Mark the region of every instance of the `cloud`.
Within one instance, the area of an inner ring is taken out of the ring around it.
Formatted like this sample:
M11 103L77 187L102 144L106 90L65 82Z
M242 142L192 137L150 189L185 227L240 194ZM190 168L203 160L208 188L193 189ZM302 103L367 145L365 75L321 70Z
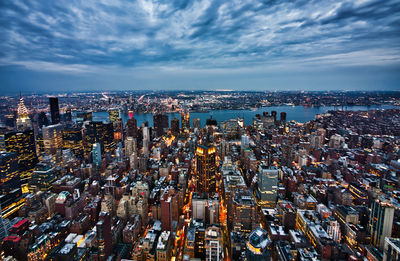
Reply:
M5 66L20 66L29 70L58 72L71 74L110 70L129 70L137 68L172 68L165 71L175 71L177 67L188 71L265 70L282 69L299 70L319 67L400 66L400 0L379 1L375 0L326 0L322 1L308 0L281 1L239 0L224 1L220 0L176 0L172 1L152 0L140 0L136 1L120 0L85 1L73 0L43 1L3 0L0 4L0 65Z

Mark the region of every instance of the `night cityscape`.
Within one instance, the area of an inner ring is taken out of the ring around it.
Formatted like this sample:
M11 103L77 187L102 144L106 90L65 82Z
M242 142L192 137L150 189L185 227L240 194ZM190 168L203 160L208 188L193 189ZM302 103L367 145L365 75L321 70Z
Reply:
M285 261L400 261L400 0L357 0L292 1L242 0L223 1L213 0L114 0L82 1L2 0L0 6L0 261Z

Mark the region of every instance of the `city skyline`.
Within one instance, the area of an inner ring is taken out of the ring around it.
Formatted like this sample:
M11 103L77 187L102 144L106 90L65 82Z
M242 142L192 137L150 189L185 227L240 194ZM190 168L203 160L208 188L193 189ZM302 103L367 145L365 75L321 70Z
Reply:
M400 33L400 1L332 1L316 2L310 1L272 2L174 1L169 3L142 0L133 2L117 1L104 1L99 3L59 1L50 3L37 1L5 1L0 7L2 40L0 44L0 94L14 94L18 92L147 90L207 89L258 90L398 90L400 81Z

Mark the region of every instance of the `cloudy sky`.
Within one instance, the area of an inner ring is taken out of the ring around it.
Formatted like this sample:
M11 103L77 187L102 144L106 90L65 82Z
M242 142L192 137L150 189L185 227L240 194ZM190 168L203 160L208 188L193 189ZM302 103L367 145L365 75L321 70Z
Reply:
M330 89L353 90L400 89L400 0L323 0L319 1L307 0L256 0L242 1L140 0L136 1L120 0L56 0L1 0L0 8L0 93L23 92L94 90L173 89L227 89L250 90L319 90Z

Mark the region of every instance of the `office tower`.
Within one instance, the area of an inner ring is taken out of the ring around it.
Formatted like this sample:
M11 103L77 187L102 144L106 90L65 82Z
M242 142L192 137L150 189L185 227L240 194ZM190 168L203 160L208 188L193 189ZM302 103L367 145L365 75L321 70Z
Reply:
M133 153L137 151L137 143L136 138L135 138L128 136L125 140L125 157L129 158L132 154Z
M28 181L35 166L38 161L36 154L36 150L34 134L33 130L27 130L22 132L12 132L4 134L5 146L7 152L14 152L17 154L18 162L18 169L20 173L21 183L26 185ZM24 188L28 188L25 186L23 186L23 191L25 192Z
M276 123L277 113L276 111L271 111L271 115L273 118L275 123Z
M147 147L149 147L150 137L150 132L149 127L143 127L142 131L143 133L143 155L144 153L145 157L148 157L149 152L149 148Z
M50 125L50 124L45 112L40 112L42 113L39 113L37 121L38 123L39 128L43 128L41 127L46 126Z
M155 114L153 117L153 121L154 125L155 135L158 137L160 137L165 134L169 127L168 115L164 114Z
M77 158L82 158L84 154L84 149L83 145L82 132L81 128L67 128L62 131L63 145L63 149L70 149L74 154Z
M369 227L369 231L371 235L371 243L380 249L383 249L386 237L390 237L392 232L392 228L394 219L394 208L389 198L381 196L373 202L372 202L370 215L369 222L370 220Z
M17 129L19 130L23 130L27 129L32 128L32 124L30 119L28 110L25 105L22 97L20 94L20 100L18 105L17 114Z
M100 121L90 121L85 126L84 138L85 142L85 151L88 155L92 150L93 144L98 143L101 145L101 152L107 151L111 151L114 145L113 132L113 127L112 123L104 123Z
M129 136L136 138L137 138L137 122L135 118L134 117L133 112L130 112L129 115L129 119L127 121L126 126L126 135Z
M109 116L109 120L112 124L113 123L119 120L120 116L120 112L119 109L113 108L114 109L110 109L108 110Z
M42 163L38 163L35 168L35 170L29 182L29 187L30 191L34 192L41 191L50 191L52 187L52 183L57 179L54 169L50 164Z
M246 244L246 260L251 261L261 261L261 260L265 261L272 260L270 254L268 250L268 247L272 242L269 237L267 231L261 228L258 228L253 231L249 234L248 240Z
M277 195L278 179L279 170L275 167L268 167L264 165L260 165L259 167L258 174L258 191L259 203L264 206L273 207L274 207L277 199Z
M56 154L57 150L63 147L63 137L62 130L63 128L61 124L57 124L55 125L50 125L42 128L43 136L44 148L46 152L53 155Z
M389 238L385 238L385 242L383 254L383 261L396 261L400 260L400 238L393 238L387 237Z
M205 260L210 261L218 261L223 260L222 257L222 240L220 230L220 228L216 226L212 226L205 229Z
M228 218L232 220L232 224L230 224L233 228L234 231L239 231L247 235L249 233L259 225L259 217L258 213L257 204L252 194L247 190L236 190L232 198L232 203L228 202L231 206L232 212L231 210L232 216Z
M72 122L72 113L70 108L67 108L64 114L64 121L67 122Z
M286 112L281 112L280 115L280 120L282 124L286 124Z
M52 124L54 125L60 123L60 114L59 109L58 98L56 97L50 97L49 99L50 105L50 109Z
M2 151L0 154L0 201L2 216L4 218L6 218L17 211L22 205L24 201L22 197L21 184L19 175L18 170L18 165L17 154L12 152L8 152Z
M98 143L94 143L96 144L93 144L92 154L93 158L93 162L96 166L97 168L100 167L101 163L101 145Z
M241 149L244 150L248 148L249 148L249 136L246 134L245 134L241 136Z
M196 129L201 129L201 122L199 118L194 118L193 121L193 127L194 129L198 128Z
M111 221L111 217L109 213L102 211L99 215L99 220L96 225L97 236L99 252L99 257L101 261L107 260L107 258L111 255L112 249L112 240Z
M175 118L171 120L171 131L173 135L178 135L180 131L179 123L179 119L178 119Z
M190 127L190 115L188 110L184 109L183 111L182 109L181 115L181 119L182 129L184 130L188 130Z
M171 197L168 193L168 190L165 190L163 194L162 194L160 198L161 210L161 217L162 229L165 230L169 231L171 230L172 222L172 204Z
M215 193L217 188L216 185L216 148L212 146L197 145L196 152L196 167L197 191L200 192Z
M113 129L113 137L116 142L124 140L123 139L123 122L121 118L119 118L119 119L112 123Z

